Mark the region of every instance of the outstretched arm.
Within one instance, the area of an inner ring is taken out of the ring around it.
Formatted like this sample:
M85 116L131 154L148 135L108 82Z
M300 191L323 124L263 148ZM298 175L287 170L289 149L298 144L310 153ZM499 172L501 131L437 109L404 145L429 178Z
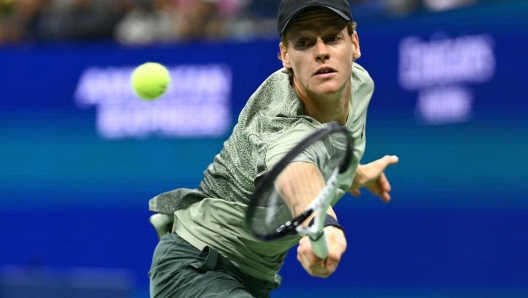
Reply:
M389 166L397 163L399 160L397 156L392 156L386 155L384 157L370 163L363 165L359 165L352 185L349 191L355 196L359 196L360 194L359 188L364 187L366 188L374 194L378 196L385 202L390 202L390 195L391 187L389 182L383 171Z
M275 182L275 186L289 208L294 217L299 216L306 208L312 200L325 186L325 181L319 170L314 164L303 162L292 162L284 171ZM328 256L324 259L319 259L313 252L310 240L308 236L304 236L299 242L297 253L297 258L305 270L312 276L327 277L335 271L343 253L346 249L347 244L344 234L342 230L333 226L328 226L323 229L328 241ZM327 215L336 219L336 215L332 207L328 207ZM306 226L314 215L312 215L302 223Z
M312 276L327 277L335 271L340 261L342 254L346 251L347 244L345 236L342 230L331 226L323 228L328 238L329 252L328 257L324 260L319 259L313 254L308 237L303 237L299 243L297 251L297 258L305 270ZM389 166L398 163L398 156L387 156L382 158L368 164L363 165L359 165L352 185L350 189L351 193L356 196L360 195L358 188L362 187L366 188L386 202L390 202L390 194L391 186L383 171ZM330 206L328 213L335 217L333 210Z

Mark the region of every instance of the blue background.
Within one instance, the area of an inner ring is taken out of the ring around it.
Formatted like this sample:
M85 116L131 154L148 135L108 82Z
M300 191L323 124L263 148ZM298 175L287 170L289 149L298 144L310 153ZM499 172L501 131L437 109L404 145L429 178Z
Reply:
M363 56L358 62L368 70L377 85L369 110L367 129L367 149L363 162L369 162L387 154L398 154L401 163L386 170L393 187L391 203L385 204L364 191L361 199L346 195L335 208L340 221L347 230L348 248L337 272L327 280L310 278L297 263L293 249L282 271L283 285L272 297L332 295L336 297L522 297L528 296L528 144L528 24L528 5L524 2L509 2L477 8L370 25L358 28ZM157 238L149 223L148 200L159 193L181 187L197 187L205 169L228 136L205 139L178 139L153 136L145 139L105 140L98 136L95 126L96 109L78 109L73 98L81 73L88 67L134 66L147 61L156 61L167 65L219 63L229 65L233 73L232 106L233 123L250 95L266 77L281 66L276 57L278 39L241 43L199 43L150 47L128 48L113 44L29 44L0 48L0 266L39 266L62 269L81 267L129 269L133 277L133 296L148 297L148 270ZM398 46L403 37L414 35L426 40L439 31L450 37L485 34L493 36L496 71L490 82L471 85L475 99L471 121L435 126L424 125L414 117L417 92L403 90L398 83Z

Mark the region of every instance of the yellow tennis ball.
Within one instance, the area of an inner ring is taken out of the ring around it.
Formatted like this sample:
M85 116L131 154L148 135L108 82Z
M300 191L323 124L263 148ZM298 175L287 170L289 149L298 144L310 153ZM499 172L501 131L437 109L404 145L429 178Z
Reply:
M158 98L164 94L170 83L170 73L164 66L158 63L148 62L137 67L132 73L131 82L133 90L138 97L147 100L153 100Z

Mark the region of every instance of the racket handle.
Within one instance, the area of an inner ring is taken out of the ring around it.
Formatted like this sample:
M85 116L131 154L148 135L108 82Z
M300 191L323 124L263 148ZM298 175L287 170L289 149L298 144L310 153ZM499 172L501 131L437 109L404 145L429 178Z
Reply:
M315 240L310 237L309 236L310 240L311 246L313 252L318 258L323 259L323 260L327 258L328 254L328 242L326 234L323 232L321 236L319 236L317 240L316 238Z

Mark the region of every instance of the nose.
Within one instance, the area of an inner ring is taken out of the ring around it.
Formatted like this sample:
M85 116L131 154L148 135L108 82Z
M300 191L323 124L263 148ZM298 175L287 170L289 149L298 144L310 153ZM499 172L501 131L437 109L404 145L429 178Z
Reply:
M324 61L329 59L330 58L330 54L328 50L328 48L324 41L320 39L318 39L318 40L314 48L315 48L315 57L316 61L320 61L324 62Z

